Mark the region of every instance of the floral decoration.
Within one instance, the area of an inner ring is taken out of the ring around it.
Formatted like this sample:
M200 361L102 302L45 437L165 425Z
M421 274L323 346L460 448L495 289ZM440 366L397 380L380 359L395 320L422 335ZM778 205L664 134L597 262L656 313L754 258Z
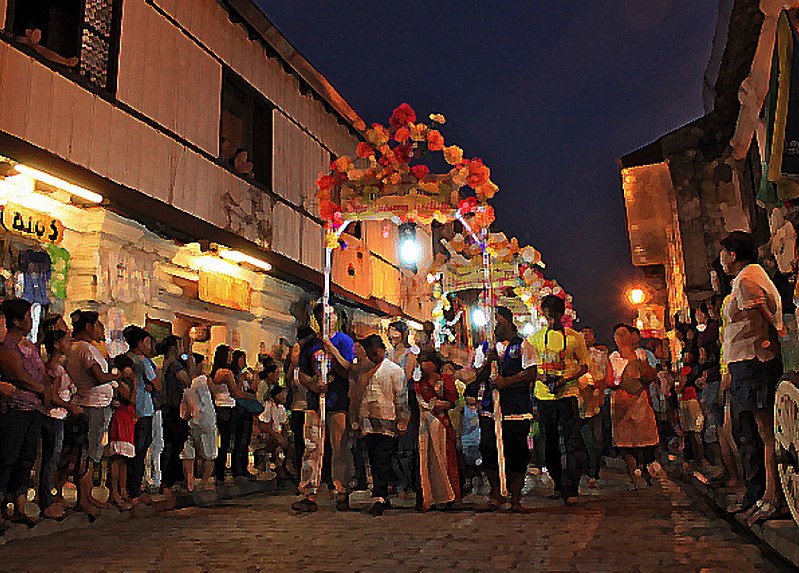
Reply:
M439 128L446 123L445 116L435 113L429 115L429 124L420 120L415 110L405 102L393 110L387 125L375 123L365 131L365 141L358 143L353 158L345 155L334 160L328 173L320 174L316 184L320 216L327 222L328 231L335 230L346 219L364 219L397 218L402 221L418 221L423 223L452 221L459 206L463 205L462 213L469 218L469 224L476 230L488 228L494 220L494 210L486 203L498 192L498 186L492 181L490 168L479 158L466 158L463 149L455 145L447 145ZM441 153L449 170L435 174L423 160L435 153Z

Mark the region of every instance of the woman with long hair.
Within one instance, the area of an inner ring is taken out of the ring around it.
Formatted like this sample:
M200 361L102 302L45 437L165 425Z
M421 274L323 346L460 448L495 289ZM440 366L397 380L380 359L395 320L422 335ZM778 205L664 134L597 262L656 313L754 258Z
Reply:
M387 331L390 347L387 351L387 358L402 368L405 373L405 378L408 388L408 399L411 417L406 433L398 438L398 448L395 461L395 470L399 479L398 488L404 496L414 492L417 498L417 506L421 501L421 495L419 487L419 436L420 412L415 390L415 384L413 374L417 366L419 351L419 347L410 345L409 338L409 328L404 321L398 320L390 324Z
M248 471L249 451L253 429L254 419L263 412L263 406L257 399L255 393L252 389L252 373L247 366L247 357L245 351L237 349L232 352L231 367L235 380L235 385L231 390L237 404L238 414L233 430L233 447L231 467L233 477L241 477L256 478Z
M236 406L236 401L230 388L235 385L235 378L230 368L231 348L226 345L219 345L215 350L210 378L209 387L213 397L217 421L217 428L219 432L220 444L217 457L215 461L215 473L217 484L220 485L224 483L226 471L228 453L231 449L231 441L233 437L235 426L239 416Z
M3 379L13 384L13 389L6 385L4 394L10 394L7 410L0 416L0 496L7 496L13 500L15 505L14 520L34 524L34 519L25 512L27 487L36 458L41 425L41 412L49 384L45 368L36 348L26 338L32 328L31 303L21 299L12 299L3 302L1 307L5 320L7 333L0 347L0 373Z
M633 329L626 324L619 324L614 329L614 339L618 348L610 356L606 383L613 391L611 398L611 409L613 445L620 449L627 466L631 490L637 489L635 478L636 469L639 469L648 486L651 485L651 477L647 465L655 461L655 448L659 441L656 418L649 394L648 387L656 377L654 369L649 365L646 355L633 342Z

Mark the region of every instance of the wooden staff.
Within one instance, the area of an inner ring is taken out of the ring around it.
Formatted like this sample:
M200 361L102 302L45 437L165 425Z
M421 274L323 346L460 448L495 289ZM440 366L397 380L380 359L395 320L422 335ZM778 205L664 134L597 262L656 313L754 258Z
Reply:
M503 420L499 390L495 386L492 391L494 428L495 432L498 463L498 475L500 487L500 494L504 499L508 496L506 467L503 434L502 420ZM494 328L493 297L493 287L490 268L490 258L487 248L487 236L481 244L484 270L486 297L485 305L487 310L490 348L496 351L496 342ZM495 378L499 373L499 368L496 360L492 362L490 380L492 384Z

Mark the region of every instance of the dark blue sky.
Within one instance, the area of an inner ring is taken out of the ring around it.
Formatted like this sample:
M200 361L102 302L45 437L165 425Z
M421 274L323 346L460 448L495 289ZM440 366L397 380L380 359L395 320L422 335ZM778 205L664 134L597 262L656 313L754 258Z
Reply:
M702 76L710 51L715 23L715 3L708 0L542 0L533 2L449 1L360 2L345 0L258 0L267 15L305 57L322 72L367 122L386 121L394 107L405 100L423 117L435 111L448 117L443 132L448 142L463 147L468 156L480 156L490 167L500 192L493 201L501 230L541 250L548 273L572 293L583 325L597 325L601 339L609 340L609 326L631 316L622 303L623 289L633 281L636 273L631 265L617 158L702 114L701 94Z

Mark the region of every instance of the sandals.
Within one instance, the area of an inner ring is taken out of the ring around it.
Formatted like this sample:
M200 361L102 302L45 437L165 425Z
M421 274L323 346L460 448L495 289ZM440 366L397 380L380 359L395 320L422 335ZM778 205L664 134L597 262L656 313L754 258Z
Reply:
M759 522L771 519L780 515L781 508L774 504L760 499L755 505L755 510L747 515L745 519L747 526L751 527Z

